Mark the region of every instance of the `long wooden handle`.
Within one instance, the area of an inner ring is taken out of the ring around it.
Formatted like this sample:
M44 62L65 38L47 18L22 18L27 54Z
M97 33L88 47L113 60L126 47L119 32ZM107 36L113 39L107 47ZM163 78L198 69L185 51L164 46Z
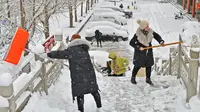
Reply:
M150 46L143 48L143 50L150 49L151 48L155 48L167 46L176 44L180 44L184 42L181 41L179 42L174 42L165 44L162 46L163 45Z

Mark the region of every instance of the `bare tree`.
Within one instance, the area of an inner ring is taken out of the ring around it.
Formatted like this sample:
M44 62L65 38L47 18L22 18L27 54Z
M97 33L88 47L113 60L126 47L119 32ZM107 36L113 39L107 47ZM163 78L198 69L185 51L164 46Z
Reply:
M7 0L7 8L8 14L7 12L7 17L10 18L10 7L9 0Z
M87 6L88 10L90 10L89 1L90 0L87 0Z
M83 2L81 2L81 16L83 16Z
M93 0L91 0L91 8L93 5Z
M78 4L77 6L77 0L74 0L74 12L75 22L77 22L77 8Z
M85 12L86 14L88 9L88 3L87 5L88 1L89 0L84 1L86 2L85 5L86 5L85 9L86 7Z
M73 26L73 14L72 1L68 1L69 14L70 24L70 28L74 27Z
M24 0L20 0L20 13L21 23L21 27L25 29L26 23L25 18L25 14L26 16L25 10L23 6Z

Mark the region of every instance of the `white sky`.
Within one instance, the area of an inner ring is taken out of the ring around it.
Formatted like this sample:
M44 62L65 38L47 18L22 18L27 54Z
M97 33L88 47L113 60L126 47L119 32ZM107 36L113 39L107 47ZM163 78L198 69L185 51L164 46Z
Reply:
M96 71L97 79L101 92L102 102L103 106L100 112L196 112L200 108L195 105L199 105L199 101L194 97L190 105L186 104L185 101L186 92L184 86L180 84L180 81L173 76L157 76L155 71L152 72L152 81L155 83L156 87L152 87L145 83L145 78L137 78L137 86L131 84L130 79L131 75L131 71L126 72L126 77L115 78L111 77L105 77ZM188 20L186 18L178 20L174 20L174 13L178 13L178 10L170 4L160 4L155 1L141 1L137 3L138 7L138 10L133 10L131 5L131 0L124 0L124 8L126 8L128 3L133 11L133 18L128 20L129 40L131 39L136 30L138 26L136 22L137 19L145 19L149 21L151 28L162 36L166 43L178 41L178 36L181 31L179 26ZM71 90L71 82L69 70L65 67L62 71L61 75L56 84L50 87L48 96L44 95L45 94L34 93L28 103L23 112L78 112L76 102L72 103ZM116 51L120 55L127 57L130 61L130 67L133 68L132 60L134 49L129 45L129 41L125 41L127 42L111 43L109 42L103 43L103 48L97 48L95 43L92 47L92 51L90 51L90 55L95 57L95 63L105 66L109 51ZM71 31L67 26L70 24L65 22L69 19L63 15L60 15L58 19L59 22L52 20L51 25L51 30L53 34L56 29L61 29L66 37ZM96 112L96 108L95 103L91 95L85 95L85 112ZM168 58L169 52L169 47L160 48L154 49L154 56L164 58ZM83 29L81 33L80 33L82 37L84 37L85 29ZM98 5L106 4L107 5L112 5L115 3L102 3ZM157 41L153 41L153 45L157 45ZM121 5L118 2L117 5Z

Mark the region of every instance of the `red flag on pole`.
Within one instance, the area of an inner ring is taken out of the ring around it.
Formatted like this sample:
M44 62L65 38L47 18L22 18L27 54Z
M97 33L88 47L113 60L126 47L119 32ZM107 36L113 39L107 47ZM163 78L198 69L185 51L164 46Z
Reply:
M29 34L27 31L19 27L18 27L16 32L11 43L6 56L5 55L4 61L17 65L20 59L22 53L25 48L25 46L28 40Z

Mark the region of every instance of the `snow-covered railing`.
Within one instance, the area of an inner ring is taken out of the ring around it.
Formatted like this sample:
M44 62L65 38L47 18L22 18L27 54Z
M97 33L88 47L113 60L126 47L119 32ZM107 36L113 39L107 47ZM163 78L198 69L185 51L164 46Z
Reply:
M48 96L48 88L53 84L54 84L59 77L61 70L63 66L62 64L62 60L56 60L56 62L54 61L41 59L38 55L35 55L35 63L37 64L36 68L31 70L29 73L25 73L22 71L23 73L20 73L20 74L10 85L6 86L0 86L0 100L3 101L4 105L0 105L0 112L18 112L22 110L24 110L23 109L29 100L30 96L31 98L31 93L36 92L45 92ZM92 15L93 11L91 11L87 16L80 24L72 33L78 33L82 30L85 25L89 20ZM56 47L55 45L52 49L53 50L57 50L62 49L63 45L62 40L63 37L60 34L54 37L56 37L58 36L60 38L55 38L55 41L57 41ZM21 68L23 68L29 64L31 63L29 62L26 63L28 64L23 64L24 67Z
M177 75L178 78L181 78L186 88L187 94L186 98L186 102L189 102L189 99L193 96L197 95L197 88L198 76L199 62L199 50L195 50L194 45L191 44L189 52L185 50L184 45L183 47L180 43L177 48L172 48L170 49L169 60L167 60L164 62L162 64L161 68L158 67L160 67L156 62L155 66L155 70L156 70L158 74L167 75ZM181 37L179 37L179 40L182 41Z
M8 105L4 107L1 107L0 105L0 112L12 112L21 111L28 101L31 95L31 93L36 92L40 92L44 91L47 95L48 93L48 89L50 86L51 85L55 83L55 82L58 78L61 71L62 65L57 62L55 63L56 62L46 61L41 59L39 60L37 56L35 59L35 63L36 67L29 72L31 73L23 73L15 80L9 85L7 86L0 86L0 96L3 96L8 101ZM62 49L62 45L63 46L61 42L57 42L57 44L54 48L54 50L57 50Z

